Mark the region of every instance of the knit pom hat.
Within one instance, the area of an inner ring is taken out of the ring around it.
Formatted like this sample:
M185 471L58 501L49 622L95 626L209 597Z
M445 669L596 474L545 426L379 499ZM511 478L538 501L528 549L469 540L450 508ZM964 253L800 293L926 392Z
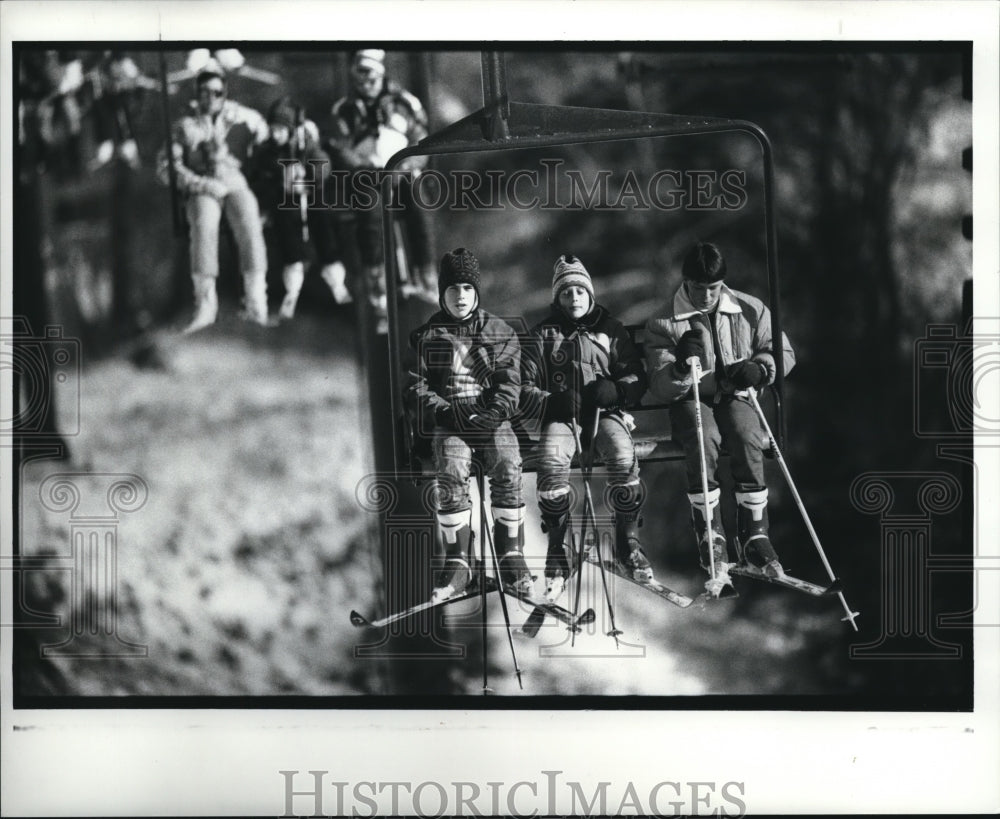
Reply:
M268 112L267 119L268 124L283 125L291 129L295 127L296 121L296 111L289 97L281 97L272 104Z
M440 262L438 284L440 304L444 307L444 294L448 287L461 283L466 283L472 285L476 292L478 305L481 283L479 263L473 252L461 247L444 254Z
M555 262L552 284L552 294L553 302L557 302L559 294L564 288L575 285L583 287L590 296L592 305L596 302L591 277L581 261L572 254L564 254Z

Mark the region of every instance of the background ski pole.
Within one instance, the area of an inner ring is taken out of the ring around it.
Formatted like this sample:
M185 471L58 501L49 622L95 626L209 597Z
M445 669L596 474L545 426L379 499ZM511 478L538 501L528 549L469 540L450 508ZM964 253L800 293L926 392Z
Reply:
M477 476L477 487L479 491L481 524L487 536L494 570L498 584L500 601L513 662L520 689L523 690L522 673L519 667L512 637L509 613L494 542L487 523L487 513L484 489L484 480L481 471Z
M815 546L818 552L824 567L832 583L837 583L838 581L826 556L784 459L758 400L756 392L753 388L749 388L748 393L762 425L770 440L771 446ZM842 591L838 590L837 595L846 613L842 621L849 621L854 630L859 631L854 619L859 616L859 612L853 612L848 605Z
M719 590L714 555L714 534L711 514L709 510L709 494L706 452L704 440L704 430L700 404L700 395L699 384L702 372L700 364L700 359L695 355L686 360L693 378L696 431L699 449L701 478L703 494L703 513L706 527L705 531L709 556L710 579L706 585L707 591L714 597L718 597Z
M590 520L594 533L597 546L597 559L605 598L611 623L611 630L606 634L613 637L616 643L616 648L620 648L618 637L623 632L616 627L614 608L610 596L602 554L600 536L597 525L591 489L591 480L594 456L594 447L600 419L600 410L595 408L595 416L590 440L590 444L585 463L581 440L576 424L572 424L576 449L580 462L585 493L584 502L584 520L585 524L589 513ZM582 563L579 570L582 577ZM580 541L583 542L583 534Z

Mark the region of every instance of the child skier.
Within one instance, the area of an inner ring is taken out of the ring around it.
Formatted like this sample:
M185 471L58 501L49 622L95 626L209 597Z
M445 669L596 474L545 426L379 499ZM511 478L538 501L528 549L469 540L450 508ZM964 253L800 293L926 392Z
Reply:
M438 522L446 550L445 564L435 575L433 600L441 600L464 591L473 578L469 556L472 504L469 488L473 451L479 455L489 476L494 526L494 542L500 565L502 582L518 595L531 595L533 582L523 556L524 522L520 449L510 421L518 407L520 392L520 344L510 325L480 308L481 275L478 260L468 249L459 248L443 255L438 272L439 311L410 336L417 359L411 373L406 397L416 415L419 432L431 439L438 491Z
M673 403L670 412L673 439L684 448L693 527L698 541L702 568L710 572L707 532L710 520L717 584L705 584L716 595L729 580L727 545L721 515L719 486L716 475L720 447L724 442L730 453L737 505L737 556L775 577L784 572L768 536L767 502L768 492L764 479L761 424L746 392L774 382L776 372L769 309L757 298L726 287L723 281L728 268L720 250L711 243L698 243L689 251L682 264L683 281L670 303L647 323L646 355L651 394L661 401ZM704 496L695 416L692 374L687 360L697 357L703 370L699 385L709 494ZM796 361L789 340L782 336L785 373L790 371Z
M593 446L608 469L608 497L615 512L615 551L619 562L641 582L653 581L652 569L641 548L637 530L643 495L631 433L632 424L625 410L639 402L647 387L641 357L624 326L596 302L591 277L581 261L569 253L556 260L552 282L551 314L531 330L531 339L524 352L522 368L523 406L541 411L542 431L537 490L538 502L549 541L546 565L546 597L556 599L570 571L564 544L570 511L569 467L577 447L578 434L584 449L589 446L596 414L600 414Z
M278 316L283 319L293 318L305 276L307 238L314 240L322 265L321 276L330 288L337 304L345 304L352 300L346 285L346 270L339 254L333 212L318 201L300 201L310 186L321 186L330 172L329 156L319 147L319 133L316 125L302 114L286 96L273 103L267 115L270 136L260 148L251 185L260 203L262 213L267 217L283 268L282 274L285 294ZM299 191L299 183L310 177L314 180Z

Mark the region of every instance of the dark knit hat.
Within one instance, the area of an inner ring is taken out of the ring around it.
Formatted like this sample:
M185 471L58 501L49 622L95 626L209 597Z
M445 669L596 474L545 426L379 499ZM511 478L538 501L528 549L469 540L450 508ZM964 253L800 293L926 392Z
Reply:
M558 300L559 292L567 287L575 285L581 286L589 293L592 304L596 301L591 277L581 261L572 254L564 254L555 262L552 283L552 298L554 302Z
M267 119L268 124L283 125L291 129L295 127L296 121L296 110L292 103L290 98L286 96L280 98L274 102L268 110Z
M463 247L461 247L447 253L442 257L439 268L439 277L438 281L439 297L443 298L445 292L449 286L461 283L471 284L479 295L481 284L479 262L473 253Z

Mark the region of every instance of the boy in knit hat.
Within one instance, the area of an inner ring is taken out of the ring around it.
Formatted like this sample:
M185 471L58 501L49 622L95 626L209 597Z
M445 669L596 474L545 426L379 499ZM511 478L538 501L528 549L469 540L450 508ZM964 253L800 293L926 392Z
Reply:
M531 340L525 347L522 364L523 406L542 414L541 452L538 470L538 501L548 538L546 569L546 596L553 600L561 591L570 570L564 544L570 513L570 464L576 450L575 428L587 450L597 415L597 432L592 444L608 471L606 498L613 508L615 523L615 550L618 561L640 582L652 582L653 572L641 548L637 530L643 493L626 409L639 403L647 385L640 354L621 322L612 317L604 307L596 303L591 277L581 261L569 253L556 260L552 284L552 312L531 331Z
M445 564L435 575L433 599L441 600L465 590L473 577L469 554L472 506L469 485L473 453L479 454L489 478L494 524L494 541L504 585L517 595L531 595L533 582L523 556L524 519L520 449L510 422L518 407L520 394L520 344L510 325L480 308L481 275L478 260L468 249L460 248L445 254L439 265L438 286L440 310L410 336L416 359L410 373L406 397L415 414L419 434L430 438L438 488L438 522L446 550Z
M659 400L672 403L670 415L673 438L684 448L692 519L703 569L710 571L707 521L711 521L713 558L717 582L705 584L715 594L729 581L727 548L720 507L720 490L716 475L720 446L725 443L730 452L737 505L737 541L742 558L775 577L784 571L768 537L767 502L768 492L764 478L761 425L747 394L747 388L760 388L774 381L776 371L769 310L759 299L727 287L723 281L728 268L720 250L711 243L698 243L687 253L682 266L683 282L666 308L647 322L646 352L651 394ZM702 373L699 385L709 492L705 499L701 478L701 461L697 436L691 368L687 362L693 357L699 358ZM785 373L793 368L796 359L787 337L782 337Z
M267 218L283 269L282 273L285 295L279 311L279 318L289 319L293 317L304 281L307 252L306 242L310 239L314 242L322 265L321 276L330 288L337 303L344 304L353 300L346 286L346 269L340 258L333 212L322 205L302 199L311 187L320 186L329 175L329 157L319 146L319 133L315 123L305 117L301 108L296 108L288 97L282 97L272 104L267 116L270 135L259 151L251 183L263 213ZM308 178L315 179L299 191L299 183Z

